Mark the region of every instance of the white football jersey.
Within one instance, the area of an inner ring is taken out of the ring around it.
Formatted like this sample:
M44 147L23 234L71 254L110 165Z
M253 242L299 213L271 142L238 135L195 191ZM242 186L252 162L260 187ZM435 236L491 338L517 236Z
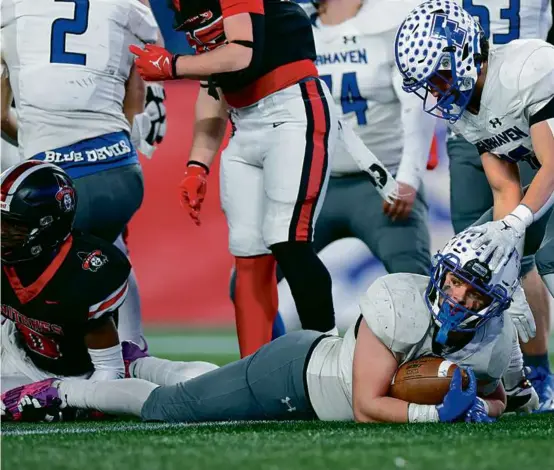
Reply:
M401 273L386 275L375 281L360 301L366 314L350 327L343 338L337 337L325 338L315 348L308 364L306 376L310 400L319 418L323 420L352 420L352 368L357 331L360 321L365 321L374 334L394 353L400 365L420 357L433 354L432 341L435 325L424 297L429 280L427 276ZM508 313L487 321L475 334L472 340L460 350L443 353L444 358L464 367L472 367L479 382L479 391L485 395L494 392L509 365L514 343L518 341L515 328Z
M351 126L364 143L383 163L392 174L396 174L402 156L404 137L401 116L401 105L397 93L400 89L401 79L395 67L394 50L394 41L397 28L409 11L417 5L420 1L366 0L355 17L336 25L325 25L314 15L313 30L317 54L316 63L320 76L327 84L342 116L342 120ZM359 168L339 140L333 161L332 174L336 175L360 172Z
M537 39L516 40L490 51L486 79L482 93L479 113L475 115L466 110L458 121L451 126L455 133L462 135L470 142L475 144L480 154L490 152L504 159L512 161L528 161L534 168L539 166L532 147L529 122L530 118L549 102L554 99L554 46Z
M467 11L478 20L484 32L492 47L505 44L517 39L545 39L552 24L552 9L551 0L459 0L459 4Z
M29 158L41 152L69 145L89 138L120 131L131 131L123 111L125 88L134 57L128 50L130 44L154 43L157 38L157 25L150 9L137 0L2 0L1 19L2 58L6 63L19 117L19 130L18 139L22 156Z

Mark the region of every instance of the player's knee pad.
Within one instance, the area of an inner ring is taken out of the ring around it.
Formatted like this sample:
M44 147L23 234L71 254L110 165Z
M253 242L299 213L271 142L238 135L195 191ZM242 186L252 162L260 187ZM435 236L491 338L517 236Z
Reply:
M232 255L236 257L245 257L256 256L266 254L270 254L271 252L265 244L260 231L242 227L230 227L229 234L229 250Z

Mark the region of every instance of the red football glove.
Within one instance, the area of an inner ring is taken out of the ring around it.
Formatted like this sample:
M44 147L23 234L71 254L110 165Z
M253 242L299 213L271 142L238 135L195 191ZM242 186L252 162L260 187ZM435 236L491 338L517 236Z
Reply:
M184 177L179 186L181 197L180 201L182 206L189 211L189 215L198 226L200 225L200 220L199 215L202 203L205 197L207 189L207 176L208 172L205 167L189 163Z
M144 49L134 45L129 45L129 50L137 56L135 63L138 71L142 78L147 81L161 81L176 78L175 63L179 55L174 55L165 49L157 45L147 44Z

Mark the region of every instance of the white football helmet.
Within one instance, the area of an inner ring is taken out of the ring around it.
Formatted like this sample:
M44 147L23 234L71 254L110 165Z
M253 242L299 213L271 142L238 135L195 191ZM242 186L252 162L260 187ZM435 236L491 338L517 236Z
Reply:
M432 115L454 122L462 115L472 95L483 62L482 47L486 43L483 32L478 22L454 0L429 0L416 7L402 23L397 32L395 43L396 64L403 78L403 89L409 93L416 93L424 102L424 110ZM431 96L431 92L435 94L436 98Z
M436 338L437 343L445 344L449 332L473 332L493 317L501 315L510 305L513 293L519 284L519 276L521 265L521 254L514 249L507 261L497 272L492 272L486 262L478 261L482 249L471 249L472 242L483 234L462 232L450 240L443 250L434 257L430 280L425 297L427 305L436 323L440 328ZM445 279L448 272L471 285L476 290L490 299L490 303L480 311L473 311L458 303L443 290Z

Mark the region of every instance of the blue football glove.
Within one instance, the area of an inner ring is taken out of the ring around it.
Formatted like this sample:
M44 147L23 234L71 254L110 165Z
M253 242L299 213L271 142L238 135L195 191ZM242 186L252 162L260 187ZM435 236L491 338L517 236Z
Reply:
M473 369L469 367L466 369L469 379L469 385L465 391L462 387L462 376L460 368L455 369L448 392L444 398L443 403L437 406L438 413L440 422L452 422L462 418L467 411L471 408L477 398L476 394L477 390L477 383Z
M465 416L464 421L470 423L491 423L496 421L496 419L488 416L488 415L484 400L480 398L476 398L475 402L470 409L466 412Z

